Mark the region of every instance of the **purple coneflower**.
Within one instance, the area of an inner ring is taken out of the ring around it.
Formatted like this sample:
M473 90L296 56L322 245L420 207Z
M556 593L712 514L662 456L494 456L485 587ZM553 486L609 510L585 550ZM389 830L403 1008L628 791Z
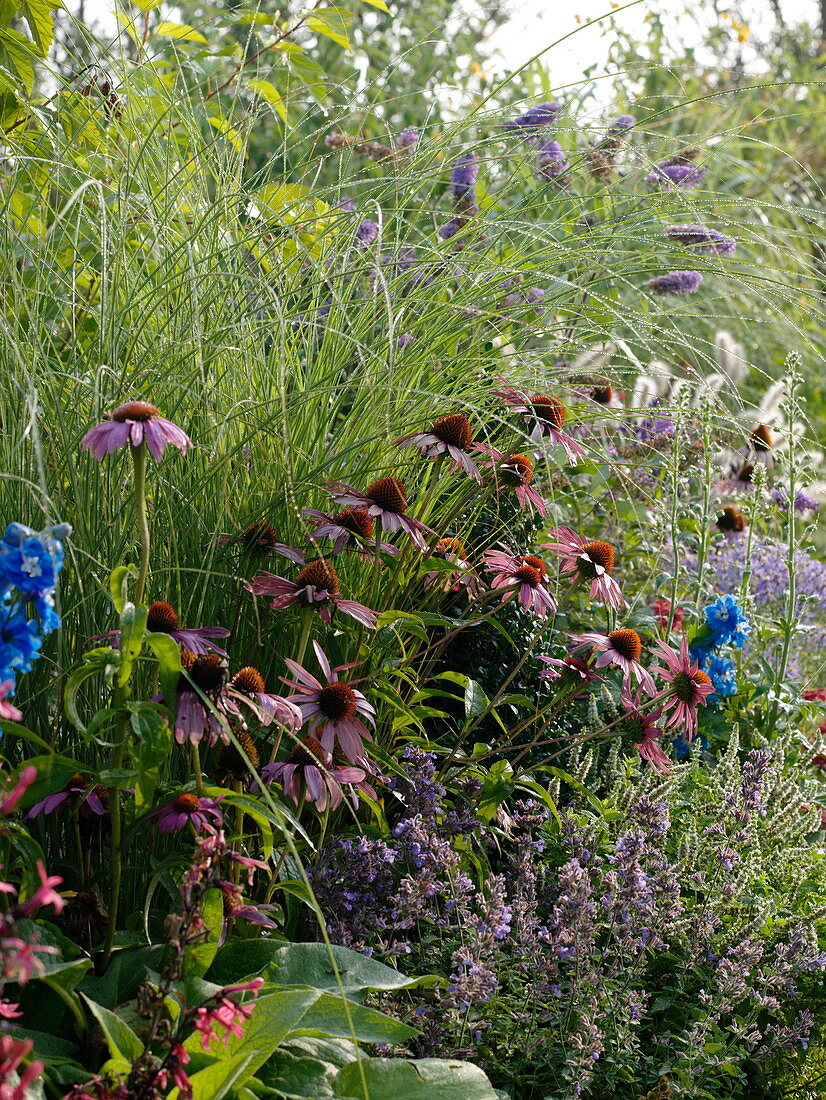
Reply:
M248 525L243 532L235 535L225 534L218 535L217 540L218 545L240 544L242 550L261 553L267 553L274 552L298 563L304 562L300 552L279 542L274 529L270 524L263 520L258 520Z
M334 515L312 509L303 509L302 514L316 520L318 525L307 536L308 541L314 542L326 537L334 541L330 556L335 556L347 548L355 549L362 557L373 560L374 554L370 544L374 535L374 520L366 509L348 508ZM379 542L379 550L394 557L400 553L399 548L385 542Z
M636 680L652 697L656 691L652 676L639 662L642 651L642 642L638 633L632 629L622 628L611 632L606 635L594 632L589 632L577 635L571 635L570 639L574 644L574 648L590 646L599 654L594 663L594 668L602 668L613 664L623 671L623 684L628 685L632 674Z
M489 455L489 460L483 464L495 470L498 480L508 486L513 487L521 509L535 509L541 517L547 515L547 506L543 498L531 485L534 472L533 462L525 456L517 453L506 454L487 444L477 443L474 448Z
M699 705L707 706L707 697L716 691L709 677L690 656L687 638L682 636L679 654L662 641L658 642L655 652L665 663L665 667L659 665L653 669L670 685L663 702L663 711L672 710L666 726L683 726L682 733L689 742L697 732L697 713Z
M491 585L492 589L507 589L511 590L505 596L506 601L516 596L520 604L538 617L543 618L555 612L556 604L546 585L547 574L543 560L535 555L523 556L495 550L485 552L483 559L485 565L494 575Z
M564 408L557 398L547 395L535 394L531 396L525 392L506 385L503 389L493 392L507 405L524 414L524 422L530 430L530 441L537 442L544 438L563 447L571 464L576 464L579 457L586 453L583 447L561 431L566 415Z
M472 429L468 418L459 412L438 417L426 432L408 434L393 441L398 446L414 445L427 459L436 459L445 454L449 456L454 467L461 469L471 478L481 484L482 480L481 474L467 452L472 442Z
M692 164L676 164L663 162L659 165L654 165L653 169L645 178L645 182L652 186L662 188L693 189L701 185L706 174L704 169L697 167Z
M625 687L621 693L621 701L623 709L623 715L619 728L620 735L624 741L631 743L641 756L645 760L656 770L663 774L669 772L671 762L658 743L664 732L656 723L662 711L643 713L640 708L640 691L634 699Z
M613 571L615 563L615 553L612 544L601 540L589 541L582 538L568 526L561 526L548 532L554 541L541 544L541 548L549 550L561 557L560 572L574 574L573 580L581 579L590 582L589 598L599 600L607 606L620 610L626 606L619 586L610 575Z
M431 571L424 576L425 588L439 587L444 591L460 591L464 588L470 601L479 593L479 577L467 559L467 551L459 539L446 537L439 540L433 549L433 557L441 558L457 567L453 571Z
M674 271L653 278L645 283L645 287L658 296L675 295L685 295L695 293L699 288L703 280L702 272L695 271Z
M362 492L345 483L335 482L328 484L327 490L332 498L342 506L365 509L371 517L379 518L384 531L391 534L402 529L423 552L428 547L423 534L434 534L432 530L420 522L406 515L408 504L407 491L403 482L395 476L388 476L379 479Z
M728 256L733 254L737 244L736 240L717 231L695 224L665 226L664 232L668 238L682 244L696 253L700 253L721 256Z
M195 628L184 628L180 626L178 612L166 601L155 601L149 605L147 615L147 631L168 634L179 644L197 655L212 651L223 657L228 655L214 643L211 639L228 637L230 633L226 628L215 627Z
M540 677L554 682L559 681L562 688L571 688L576 687L578 695L590 683L601 679L589 665L588 663L577 658L570 656L561 659L542 656L538 656L539 660L552 667L539 672Z
M334 767L332 757L315 737L307 736L294 746L286 760L266 766L261 772L262 780L268 785L274 781L280 783L286 796L290 797L298 806L304 797L323 812L329 804L331 811L339 806L344 796L341 784L358 785L364 781L366 774L362 768L350 766ZM357 806L357 799L354 792L353 799Z
M569 174L570 165L559 142L555 140L550 140L541 145L538 152L536 166L536 171L539 178L546 182L552 182L564 185L571 181Z
M309 721L310 733L317 735L326 753L333 754L337 740L345 757L352 763L360 762L364 757L363 740L372 740L372 735L358 716L366 718L371 724L375 724L375 710L362 693L339 679L337 674L352 666L344 665L333 668L320 645L314 641L313 648L326 680L324 684L299 664L285 657L285 662L296 680L282 680L295 692L288 698L301 712L302 724Z
M223 817L219 805L221 798L216 799L201 797L193 793L185 793L178 796L170 803L150 813L147 820L154 822L160 833L168 834L186 828L191 822L194 832L213 831L213 824L220 828L223 823Z
M270 606L273 610L280 610L295 604L317 609L323 621L330 624L333 611L339 610L369 629L375 629L377 613L354 601L341 599L339 578L331 563L325 559L319 558L308 562L293 581L267 572L260 572L244 585L252 594L273 597Z
M134 447L139 447L145 442L150 453L157 462L161 461L166 446L170 443L184 454L193 445L191 440L177 425L162 417L156 407L143 400L122 404L85 435L81 443L82 449L89 450L99 460L129 443Z
M31 820L42 814L48 815L56 812L60 812L69 805L79 804L79 813L82 818L104 817L109 811L109 792L105 787L93 785L82 775L76 774L69 781L64 790L51 794L31 807L25 815L26 819Z

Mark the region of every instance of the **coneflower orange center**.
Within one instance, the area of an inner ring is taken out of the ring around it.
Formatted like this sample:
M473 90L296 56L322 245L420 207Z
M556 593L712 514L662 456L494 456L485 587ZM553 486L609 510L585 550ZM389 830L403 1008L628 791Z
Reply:
M547 572L544 560L540 557L535 555L528 555L521 558L522 563L532 567L539 572L541 577L545 577Z
M333 595L337 595L340 591L340 584L338 576L330 563L323 559L316 559L306 564L296 578L296 584L303 586L312 586L321 590L326 590Z
M374 531L374 520L365 509L350 508L343 511L334 516L334 523L366 539L372 538Z
M592 579L597 575L595 565L601 566L605 573L612 573L615 563L615 553L612 545L603 541L593 541L583 545L581 553L577 559L577 567L581 574Z
M434 553L447 557L463 560L466 558L466 550L464 546L458 539L447 537L438 541L434 549Z
M607 405L611 402L613 395L613 389L609 386L604 387L596 387L592 389L590 395L592 400L597 403L603 405Z
M123 422L127 420L140 421L147 421L159 415L159 411L155 406L143 401L136 401L123 404L114 410L110 415L112 420L119 422Z
M522 564L515 572L514 576L518 579L520 583L528 584L531 588L537 588L541 583L542 579L542 575L539 570L528 564Z
M526 456L514 453L506 457L501 463L501 471L505 480L511 480L517 484L528 485L533 479L533 463Z
M256 521L247 526L242 535L240 541L252 548L261 549L265 549L271 546L277 542L277 537L274 528L269 524L262 520Z
M744 530L747 525L747 521L745 517L739 510L732 506L725 506L717 519L716 524L719 530L726 532L739 532Z
M250 695L262 694L266 691L265 682L259 671L254 666L244 666L232 679L232 685L240 691Z
M196 656L189 674L191 680L203 693L213 693L219 691L225 682L227 669L226 660L217 654L211 653Z
M193 793L185 793L176 797L172 804L174 809L180 812L193 813L199 808L199 799L197 795Z
M695 689L697 684L711 684L710 678L701 670L696 670L692 673L681 671L674 676L671 682L671 692L684 704L696 703L699 697Z
M303 766L315 765L326 760L327 754L319 741L315 737L309 736L304 738L294 746L289 755L289 762Z
M350 686L342 682L333 682L325 685L318 694L318 706L324 716L332 721L337 722L351 718L356 713L357 699L355 693Z
M436 419L431 426L430 432L444 442L465 451L472 441L472 430L468 419L462 414L450 414Z
M397 514L405 514L407 507L407 491L402 481L393 475L379 479L368 487L363 494L372 500L385 511Z
M774 443L772 431L766 425L758 424L751 430L750 437L750 441L753 448L757 451L763 452L772 450Z
M754 466L750 463L745 463L736 474L737 480L747 483L751 483L753 478Z
M179 625L179 617L172 605L164 601L156 601L150 604L147 614L147 630L151 632L160 632L169 634L178 629Z
M246 730L238 729L234 732L242 749L243 755L234 744L223 744L219 752L216 771L219 776L228 774L237 779L242 780L249 776L250 766L257 769L260 761L259 753L254 741Z
M632 629L624 628L610 632L608 636L615 650L628 661L638 662L642 652L642 643L639 634Z
M530 401L532 409L538 420L551 425L557 429L561 429L565 419L565 410L559 401L554 396L540 395L533 395Z

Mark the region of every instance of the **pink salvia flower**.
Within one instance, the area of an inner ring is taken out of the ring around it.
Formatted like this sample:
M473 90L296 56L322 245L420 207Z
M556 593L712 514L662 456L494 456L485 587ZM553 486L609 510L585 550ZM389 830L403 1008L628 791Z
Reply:
M60 914L66 903L62 896L55 891L54 887L62 883L62 878L58 876L48 876L41 860L36 860L36 867L41 883L32 898L21 907L21 912L26 916L30 916L39 908L52 905L56 914Z
M543 560L533 555L523 556L490 549L483 557L484 564L494 575L490 588L508 590L505 595L506 601L516 597L521 605L538 617L543 618L555 612L556 604L546 585L547 574Z
M242 1004L235 1000L230 994L251 990L255 995L264 983L264 978L258 978L242 984L225 987L214 999L212 1004L202 1005L197 1008L193 1025L201 1034L201 1044L204 1051L209 1052L211 1042L223 1040L226 1048L231 1036L242 1037L244 1025L251 1017L255 1004ZM222 1029L222 1035L216 1028Z
M193 446L191 439L178 426L161 416L157 408L145 401L133 401L120 406L86 434L81 443L81 448L90 451L99 461L109 454L129 444L137 448L145 442L150 453L156 462L160 462L167 444L172 444L184 454Z
M663 710L673 710L666 724L670 727L679 726L684 737L690 742L697 731L697 714L699 705L707 706L707 697L715 692L714 685L708 676L690 656L687 638L682 636L679 654L662 641L658 642L654 652L666 663L653 669L670 685L664 701Z
M31 1054L34 1046L33 1039L16 1039L9 1035L0 1035L0 1100L24 1100L31 1095L30 1087L43 1076L45 1066L41 1061L33 1060L25 1068L21 1067L22 1060ZM10 1080L11 1074L15 1075L14 1084Z
M565 410L561 403L553 396L537 394L531 395L506 384L501 390L493 392L507 405L524 414L524 421L529 430L529 437L534 443L546 438L553 445L562 446L570 463L574 465L586 452L584 448L561 430L565 417Z
M547 513L547 505L543 498L531 485L534 473L533 462L525 456L517 453L506 454L487 444L477 443L474 448L490 456L484 465L494 468L498 481L505 485L513 488L521 509L535 509L538 514L544 517Z
M589 646L599 654L594 663L594 668L602 668L613 664L623 672L623 685L627 687L632 675L648 694L652 696L657 692L651 674L639 662L642 651L642 641L636 631L627 628L613 631L606 635L594 632L572 635L570 639L574 644L573 649Z
M7 814L14 810L25 793L37 777L37 769L32 765L27 765L21 769L16 783L12 789L0 795L0 813Z
M364 757L364 740L372 740L372 736L361 718L365 718L370 724L375 724L375 710L362 693L339 679L338 674L350 666L344 665L333 668L320 645L314 641L313 648L325 678L324 684L296 662L285 658L285 662L296 679L282 681L295 691L287 698L300 709L303 724L309 722L309 732L317 736L326 752L333 754L337 740L342 751L351 763L356 763Z
M627 607L620 588L610 575L615 565L614 547L608 542L584 540L569 527L561 526L548 532L554 541L542 543L541 547L561 557L560 572L573 574L574 582L579 579L590 583L589 599L598 600L607 606L620 610Z

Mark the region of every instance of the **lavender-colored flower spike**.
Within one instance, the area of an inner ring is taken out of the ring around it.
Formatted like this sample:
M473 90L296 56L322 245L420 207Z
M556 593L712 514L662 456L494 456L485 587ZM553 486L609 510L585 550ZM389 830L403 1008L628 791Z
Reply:
M420 139L420 133L418 127L409 127L400 134L397 139L397 147L399 151L404 153L409 156L414 152Z
M690 164L666 164L662 165L655 165L652 171L645 177L645 181L652 186L663 188L692 189L701 185L705 176L705 170Z
M541 147L537 159L537 174L539 178L547 182L554 182L565 185L569 180L568 172L570 167L560 143L555 140L545 142Z
M475 186L478 176L478 159L474 151L461 155L455 160L451 173L451 192L455 201L473 199Z
M562 107L558 101L551 101L536 105L530 108L526 113L511 120L505 124L505 129L518 132L530 144L535 144L540 140L542 131L550 127L556 123L561 113Z
M616 136L624 133L636 124L636 118L632 115L620 115L609 129L608 133L612 136Z
M360 224L356 233L356 243L361 247L369 247L377 240L379 232L379 226L376 221L369 219L364 219Z
M695 224L673 225L665 227L665 233L667 237L689 248L694 252L720 256L728 256L733 254L736 248L736 240L717 231Z
M653 293L662 296L671 294L680 295L695 293L698 289L703 280L702 273L695 271L675 271L653 278L643 285Z

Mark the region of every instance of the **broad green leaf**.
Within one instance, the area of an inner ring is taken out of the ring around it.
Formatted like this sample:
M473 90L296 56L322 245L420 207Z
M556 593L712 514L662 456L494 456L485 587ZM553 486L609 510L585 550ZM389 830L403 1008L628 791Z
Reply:
M189 25L165 21L159 24L155 29L155 33L160 36L178 40L197 42L204 44L208 44L207 38L202 34Z
M136 577L137 573L133 566L119 566L111 572L109 580L109 591L119 617L122 613L128 599L128 582Z
M376 1010L352 1001L346 1001L340 996L323 992L303 1017L297 1030L298 1034L324 1036L370 1043L401 1043L417 1034L415 1029Z
M237 130L226 120L217 116L211 116L208 120L211 126L227 138L234 148L240 153L243 147L243 143Z
M131 726L138 739L138 777L135 792L135 802L137 813L147 812L151 807L160 777L161 767L169 756L172 746L172 732L166 719L152 705L140 705L132 708Z
M172 705L176 695L181 670L180 647L169 634L151 632L146 635L145 640L153 652L158 662L161 687L167 705Z
M147 608L141 605L135 605L127 601L120 616L120 645L121 660L116 679L116 683L118 687L124 686L130 678L133 662L139 655L143 646L143 640L146 632Z
M145 13L149 12L160 6L163 2L163 0L131 0L139 10Z
M64 692L64 708L67 718L82 732L86 732L86 727L80 717L77 708L77 695L84 682L95 674L102 673L106 682L111 685L121 662L121 652L111 647L100 647L85 653L82 664L71 673Z
M315 14L307 18L306 23L307 28L330 39L349 51L350 44L346 34L344 22L338 13L328 10L316 9Z
M18 85L30 92L34 79L34 63L40 59L37 51L29 40L19 32L10 28L2 28L0 32L0 69L13 78L10 80L8 76L3 80L3 85L11 91Z
M102 1031L111 1057L131 1064L143 1053L144 1044L135 1033L117 1014L98 1004L81 992L82 999L100 1026Z
M468 678L464 693L464 703L466 719L470 720L482 714L488 705L489 701L482 687L474 680Z
M342 1068L335 1081L336 1096L363 1100L468 1100L497 1100L497 1095L482 1070L470 1063L445 1059L398 1060L394 1059L365 1059ZM368 1088L364 1092L363 1079Z
M63 8L62 0L19 0L19 15L25 19L41 58L46 58L52 42L54 33L54 23L52 11Z
M192 1100L221 1100L234 1087L251 1075L249 1067L254 1059L254 1053L248 1052L231 1056L226 1056L206 1068L194 1073L190 1077L192 1089ZM180 1094L178 1088L174 1088L168 1095L167 1100L178 1100Z
M388 14L391 14L384 0L364 0L362 1Z
M141 39L141 34L132 18L122 11L116 11L115 16L117 21L135 43L140 43Z
M0 729L6 734L21 738L28 741L47 752L51 751L51 747L48 742L21 724L5 719L0 719Z
M283 121L287 122L287 115L283 100L277 88L269 81L261 79L250 79L247 83L249 88L273 107L282 119Z

